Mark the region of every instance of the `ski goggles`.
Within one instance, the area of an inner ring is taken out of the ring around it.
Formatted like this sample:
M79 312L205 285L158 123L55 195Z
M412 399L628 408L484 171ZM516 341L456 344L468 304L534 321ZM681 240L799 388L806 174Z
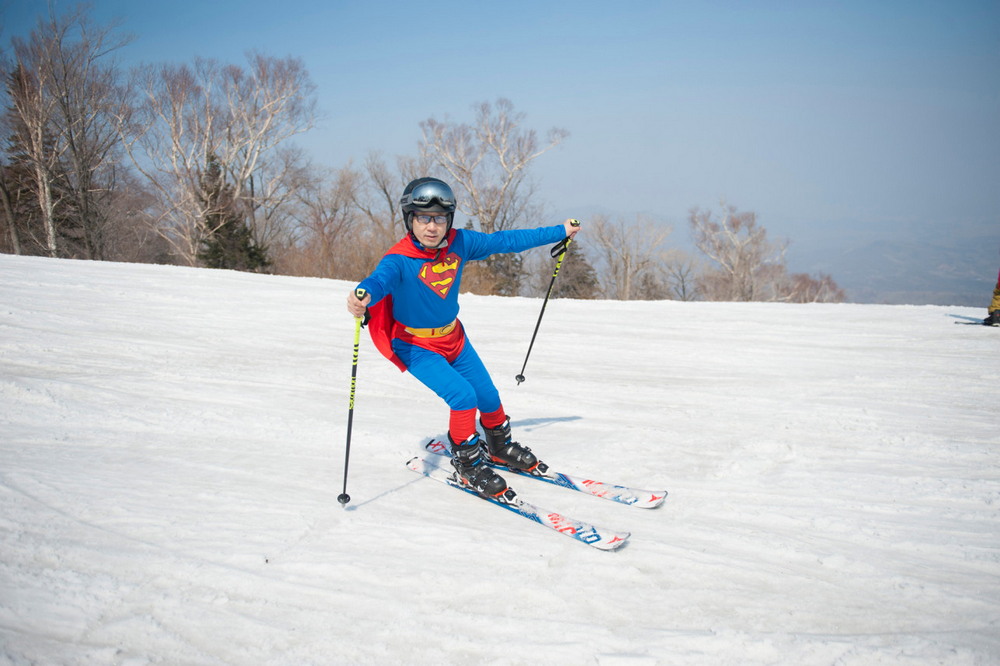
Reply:
M452 209L456 206L455 197L450 187L442 182L432 181L423 183L415 187L412 192L404 195L400 201L401 205L406 206L411 205L419 208L430 207L436 200L438 205Z
M450 214L434 215L414 215L412 219L416 222L425 225L435 224L436 225L447 225L450 219Z

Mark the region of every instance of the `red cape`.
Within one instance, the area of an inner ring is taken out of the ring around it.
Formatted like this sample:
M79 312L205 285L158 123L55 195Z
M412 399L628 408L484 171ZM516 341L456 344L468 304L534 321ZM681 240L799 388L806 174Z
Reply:
M403 328L393 317L392 295L388 294L375 304L368 308L370 319L367 326L373 342L378 351L397 366L404 373L408 368L392 349L392 341L397 335L397 328ZM408 234L386 252L385 255L399 254L407 257L431 260L438 256L440 249L427 250L416 247ZM452 244L457 230L452 229L448 234L446 247Z

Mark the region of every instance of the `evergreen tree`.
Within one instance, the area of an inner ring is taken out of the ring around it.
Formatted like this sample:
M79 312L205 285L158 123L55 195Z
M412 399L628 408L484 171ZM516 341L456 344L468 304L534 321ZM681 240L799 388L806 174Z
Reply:
M200 200L204 211L205 235L201 240L197 257L206 267L250 271L265 271L271 263L267 256L266 248L257 242L242 213L240 202L235 198L233 186L226 183L222 169L216 156L208 155L206 171L201 178Z
M560 272L553 287L552 298L592 299L597 298L598 290L598 281L595 269L589 262L578 241L568 245L567 251L560 268Z

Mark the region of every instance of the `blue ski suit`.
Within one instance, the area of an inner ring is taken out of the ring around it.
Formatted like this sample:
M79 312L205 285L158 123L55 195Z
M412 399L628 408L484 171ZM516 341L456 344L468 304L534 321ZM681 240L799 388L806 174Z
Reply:
M499 231L489 234L463 229L451 229L442 248L424 249L409 235L400 240L385 255L372 273L357 285L371 296L369 329L376 347L402 370L410 373L444 400L452 411L452 434L463 439L472 433L454 432L456 413L472 414L473 433L475 410L492 415L502 409L499 393L458 319L459 308L458 299L461 278L467 262L478 260L500 253L518 253L534 247L561 241L565 236L565 227L561 224L536 229Z

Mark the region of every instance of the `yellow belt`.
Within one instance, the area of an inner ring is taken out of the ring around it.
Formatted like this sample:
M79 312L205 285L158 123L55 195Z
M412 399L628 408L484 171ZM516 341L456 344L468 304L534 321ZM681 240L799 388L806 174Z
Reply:
M434 338L446 336L454 330L457 324L457 320L454 321L442 327L436 328L417 328L405 327L404 330L414 336L422 338Z

